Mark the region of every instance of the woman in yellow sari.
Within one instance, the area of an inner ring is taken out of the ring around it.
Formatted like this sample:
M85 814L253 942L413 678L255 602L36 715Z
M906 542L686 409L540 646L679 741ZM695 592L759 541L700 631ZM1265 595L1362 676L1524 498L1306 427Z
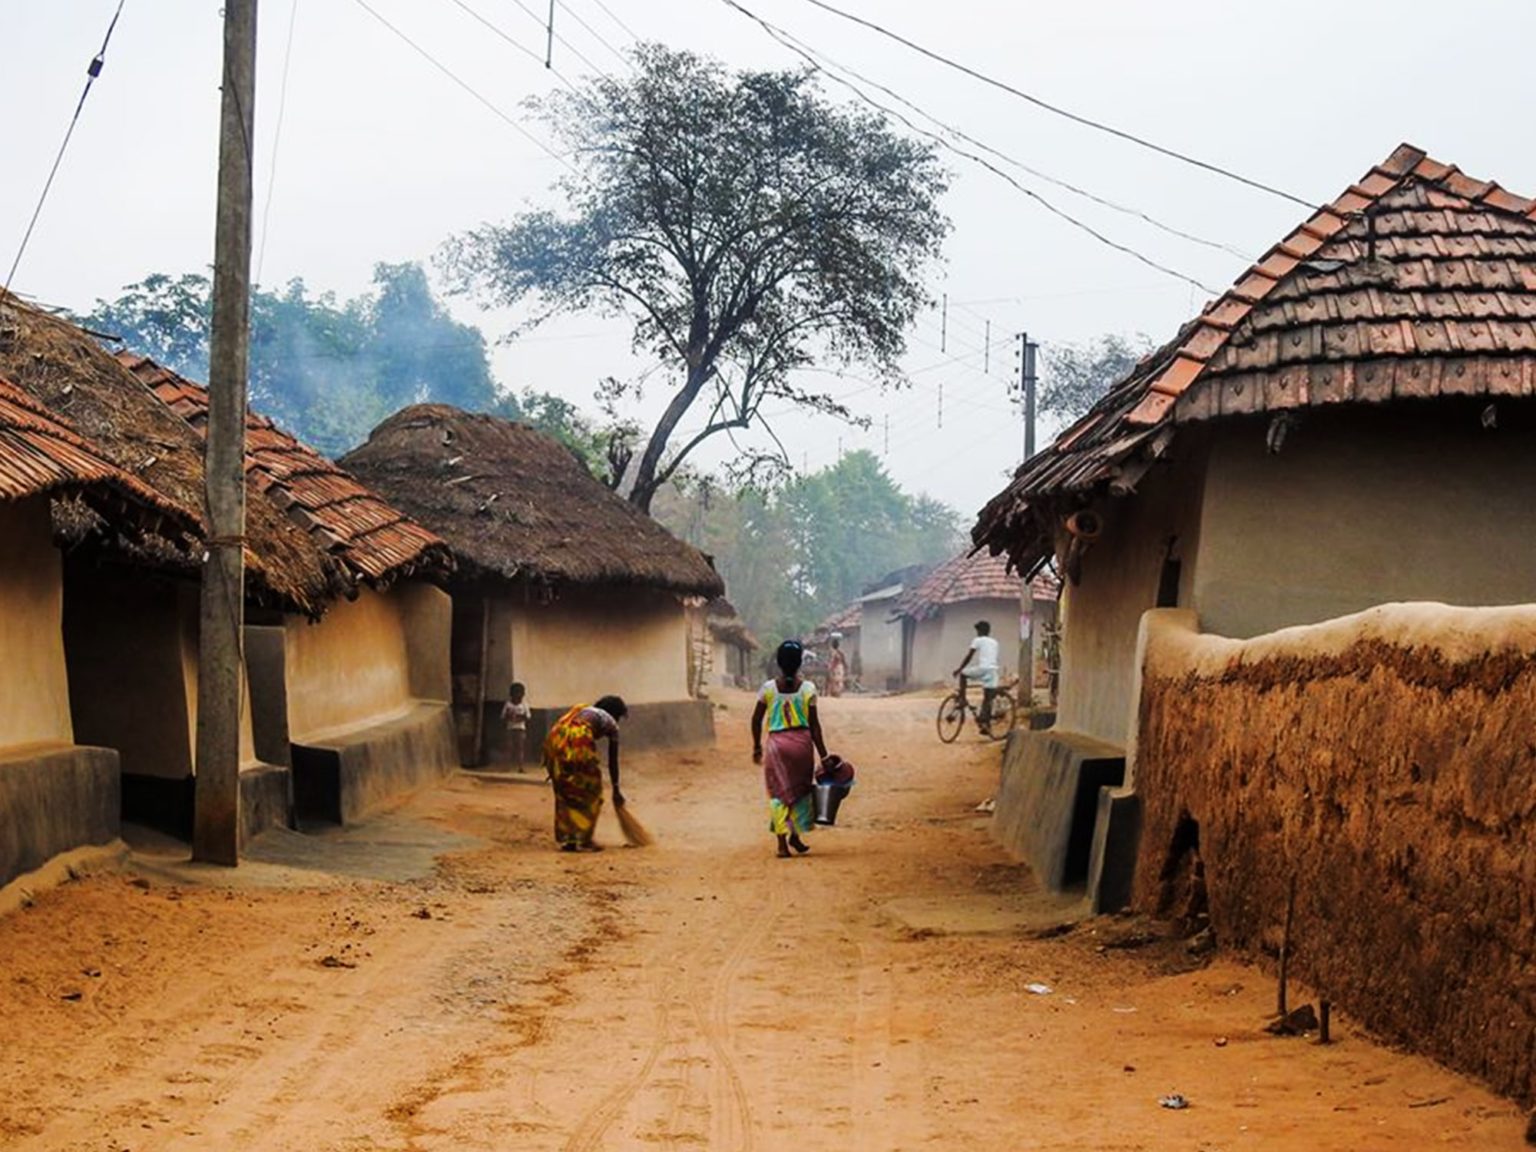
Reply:
M608 739L608 772L615 806L624 806L619 774L619 723L627 714L627 706L618 696L603 696L593 704L573 707L552 725L543 747L543 763L552 780L555 803L555 837L562 851L600 851L602 846L594 842L593 835L602 804L602 777L597 740Z
M751 720L754 763L762 763L770 808L770 829L778 840L778 857L787 858L794 852L804 854L810 850L800 837L814 826L814 774L817 754L825 761L827 754L815 702L815 684L799 675L804 653L801 643L790 640L780 645L775 656L781 675L764 683ZM766 719L768 730L766 747L762 730Z

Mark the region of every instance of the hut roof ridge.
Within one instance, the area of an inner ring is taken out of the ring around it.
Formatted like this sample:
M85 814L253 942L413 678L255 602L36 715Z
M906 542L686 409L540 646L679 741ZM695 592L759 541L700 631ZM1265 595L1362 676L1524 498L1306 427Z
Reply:
M418 404L399 411L384 421L340 463L448 542L465 577L580 584L608 583L658 587L682 594L710 597L723 593L723 583L707 556L668 533L661 525L594 478L563 444L526 425L441 404Z

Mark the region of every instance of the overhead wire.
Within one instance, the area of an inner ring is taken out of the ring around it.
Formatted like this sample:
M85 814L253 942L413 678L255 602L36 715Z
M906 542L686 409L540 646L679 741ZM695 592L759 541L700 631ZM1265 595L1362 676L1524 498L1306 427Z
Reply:
M939 63L1060 117L1137 145L1153 152L1313 210L1319 207L1314 202L1262 181L1248 177L1213 162L1205 161L1130 132L1061 107L926 47L875 22L848 12L824 0L805 0L810 4L829 13L873 31Z
M498 118L550 157L574 173L579 174L569 160L551 147L482 94L440 60L376 10L365 0L354 0L354 2L440 72Z
M823 65L845 73L885 94L949 134L1036 178L1111 210L1140 220L1153 227L1177 238L1244 259L1252 255L1232 245L1201 236L1167 223L1137 208L1122 204L1037 168L969 134L962 129L936 116L892 88L827 55L781 27L777 30L797 46L816 57Z
M260 240L258 246L254 280L258 285L261 281L268 233L268 223L274 194L277 171L277 162L285 114L287 93L299 0L291 0L279 91L279 101L270 160L267 186L262 213Z
M590 24L574 9L564 0L556 0L557 6L564 11L584 29L599 43L624 64L629 69L634 70L634 64L628 54L616 47Z
M980 155L960 147L944 137L912 122L910 118L871 97L851 81L824 68L810 53L794 44L773 25L736 0L720 0L727 6L738 11L760 25L776 41L805 60L815 70L847 88L866 103L903 123L912 131L933 141L942 147L987 169L1036 202L1044 209L1108 247L1124 254L1165 275L1175 278L1212 295L1219 295L1218 290L1145 254L1130 246L1113 239L1060 207Z
M595 5L600 9L621 29L635 41L639 42L644 39L636 33L615 14L603 0L592 0Z
M124 0L119 0L107 29L101 47L88 64L86 81L46 180L5 281L4 290L8 292L31 238L82 112L95 80L103 69L107 50L124 6Z
M552 38L572 53L578 59L599 75L606 75L602 69L585 55L560 33L551 30ZM526 14L542 28L549 28L545 17L542 17L521 0L512 0L512 3ZM553 72L553 65L546 59L542 63ZM459 0L453 1L459 4Z

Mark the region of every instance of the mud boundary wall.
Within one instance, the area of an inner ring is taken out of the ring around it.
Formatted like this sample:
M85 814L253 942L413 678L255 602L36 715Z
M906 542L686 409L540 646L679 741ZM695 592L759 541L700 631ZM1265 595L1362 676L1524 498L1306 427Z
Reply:
M1536 607L1465 609L1413 604L1383 606L1357 615L1240 642L1198 634L1192 612L1154 611L1143 620L1142 692L1132 772L1145 814L1134 890L1138 907L1177 915L1184 907L1181 884L1202 868L1211 921L1221 944L1250 955L1276 953L1292 882L1296 887L1291 970L1376 1033L1475 1075L1527 1105L1536 1103L1536 726ZM1184 857L1197 831L1196 863Z

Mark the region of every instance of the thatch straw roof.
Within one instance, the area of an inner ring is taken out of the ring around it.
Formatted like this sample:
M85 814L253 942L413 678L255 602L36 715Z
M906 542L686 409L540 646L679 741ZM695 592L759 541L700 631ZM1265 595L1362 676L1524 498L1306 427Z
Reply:
M708 602L706 609L707 626L712 636L721 641L750 651L758 649L760 645L756 637L732 603L725 596L717 596Z
M403 409L374 429L367 442L343 457L342 465L450 543L463 578L579 584L613 584L657 587L684 594L715 596L724 588L708 559L593 478L562 444L526 426L444 405L426 404Z
M440 580L452 570L453 563L448 544L378 496L346 471L260 414L248 410L246 424L246 471L250 482L309 534L316 545L340 561L354 580L379 588L411 575ZM202 436L206 436L209 402L207 389L141 355L121 351L116 358Z
M0 293L0 373L68 423L112 464L149 487L203 535L203 446L201 438L86 332L64 320L27 305L13 295ZM248 487L246 538L247 594L254 602L319 616L327 600L347 586L340 568L271 502ZM200 548L170 547L142 558L193 575L200 569Z

